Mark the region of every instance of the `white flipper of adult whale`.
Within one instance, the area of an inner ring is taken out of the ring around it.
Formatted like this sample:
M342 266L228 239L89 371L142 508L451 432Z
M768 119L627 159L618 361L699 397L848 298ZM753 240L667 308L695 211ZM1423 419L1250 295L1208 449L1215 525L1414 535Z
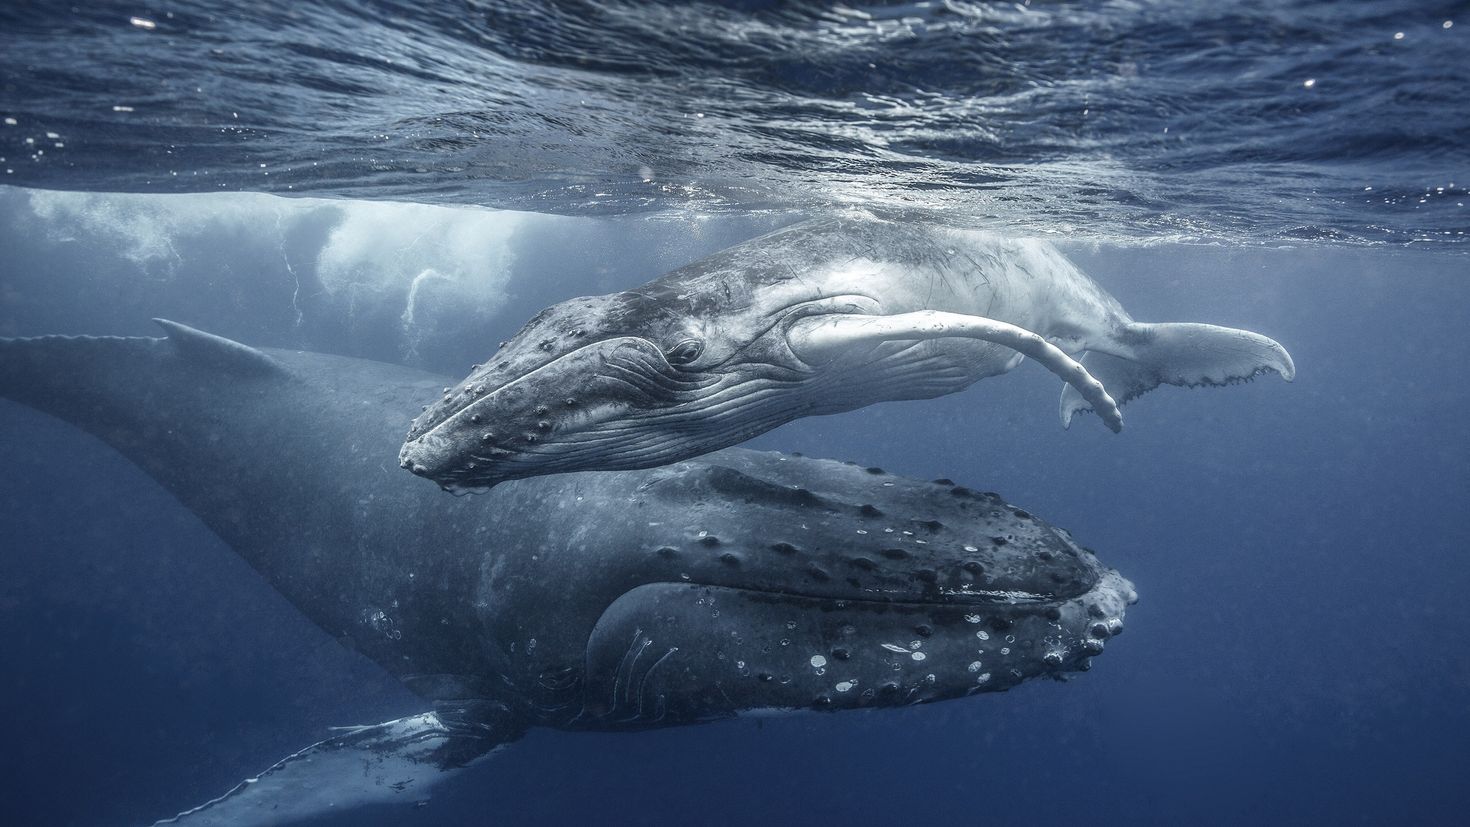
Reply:
M489 733L457 732L432 711L375 725L340 728L343 732L294 753L255 776L246 779L225 794L153 825L181 824L190 827L272 827L311 820L332 812L343 812L367 805L427 801L433 788L450 778L456 771L484 759L505 746L513 737L498 738ZM442 760L441 755L469 744L471 759L462 763Z

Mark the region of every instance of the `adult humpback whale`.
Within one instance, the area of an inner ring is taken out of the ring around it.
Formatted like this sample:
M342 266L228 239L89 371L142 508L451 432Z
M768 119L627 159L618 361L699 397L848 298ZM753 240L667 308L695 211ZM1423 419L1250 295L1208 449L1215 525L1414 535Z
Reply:
M397 443L401 411L443 379L400 367L327 355L258 349L163 321L167 338L54 337L0 340L0 394L57 416L101 437L161 482L313 621L366 654L432 704L423 714L345 732L297 752L218 799L167 821L188 824L282 824L363 802L421 799L431 784L538 726L594 730L632 729L700 722L763 709L832 710L929 702L1008 688L1028 679L1084 669L1120 626L1133 586L1061 531L991 495L944 483L918 482L851 465L733 449L651 471L560 475L500 486L483 498L449 498L381 463Z
M1186 386L1229 384L1268 370L1293 379L1292 359L1277 342L1253 332L1200 324L1135 323L1120 305L1047 243L1002 239L950 228L851 217L816 220L786 228L715 254L628 292L569 300L544 310L463 382L448 388L413 422L400 454L401 466L449 487L491 486L500 481L566 471L647 468L732 445L798 417L842 412L885 400L929 398L956 392L981 379L1007 372L1029 355L1065 380L1060 412L1064 425L1079 411L1095 410L1115 432L1122 426L1118 406L1163 383ZM1068 354L1086 353L1082 364Z

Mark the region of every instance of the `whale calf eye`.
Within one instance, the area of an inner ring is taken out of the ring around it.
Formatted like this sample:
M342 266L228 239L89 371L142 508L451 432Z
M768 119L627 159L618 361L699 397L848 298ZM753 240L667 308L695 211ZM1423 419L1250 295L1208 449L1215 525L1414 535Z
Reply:
M704 347L703 341L696 339L684 339L665 352L666 358L670 364L677 365L687 364L694 361L702 354Z

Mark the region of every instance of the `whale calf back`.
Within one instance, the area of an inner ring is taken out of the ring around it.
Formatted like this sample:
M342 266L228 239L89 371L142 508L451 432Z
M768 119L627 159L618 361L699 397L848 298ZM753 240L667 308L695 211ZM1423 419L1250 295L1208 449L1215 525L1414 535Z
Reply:
M403 409L444 379L401 367L319 354L257 349L165 321L166 338L54 337L0 341L0 395L48 412L100 436L161 482L311 620L368 656L433 705L423 714L344 732L294 754L218 799L168 821L187 824L280 824L363 802L420 799L434 783L535 727L614 730L696 723L759 710L835 710L928 702L1008 689L1026 680L1085 669L1120 627L1133 587L1059 529L991 495L946 482L921 482L854 465L735 449L649 471L569 474L517 481L478 497L448 498L390 466Z
M1077 412L1095 410L1114 431L1123 424L1118 406L1163 383L1185 386L1230 384L1267 371L1293 378L1292 359L1277 342L1247 331L1200 324L1135 323L1114 299L1045 242L1001 239L969 231L864 218L833 218L797 224L715 254L627 292L573 299L546 309L460 383L445 387L413 422L399 456L402 467L448 487L487 487L502 481L568 471L648 468L736 444L795 418L841 412L888 400L933 398L1010 370L1028 356L1064 379L1061 414L1066 425Z

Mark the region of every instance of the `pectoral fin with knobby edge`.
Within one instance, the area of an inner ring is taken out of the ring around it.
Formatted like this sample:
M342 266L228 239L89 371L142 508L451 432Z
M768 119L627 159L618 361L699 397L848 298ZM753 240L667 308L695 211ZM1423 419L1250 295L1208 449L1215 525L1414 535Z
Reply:
M290 755L216 799L156 823L186 825L190 827L249 827L291 824L364 805L423 802L428 799L431 788L462 769L518 738L522 731L506 714L485 714L478 708L473 716L461 714L463 709L443 709L373 725L343 728L338 734Z
M834 314L807 317L795 322L788 333L788 342L794 354L809 364L824 364L849 347L893 341L912 341L945 338L971 338L1003 345L1033 359L1060 377L1077 396L1098 412L1108 427L1115 432L1122 429L1122 415L1105 386L1080 363L1038 334L1012 324L983 317L939 311L926 310L892 315Z

